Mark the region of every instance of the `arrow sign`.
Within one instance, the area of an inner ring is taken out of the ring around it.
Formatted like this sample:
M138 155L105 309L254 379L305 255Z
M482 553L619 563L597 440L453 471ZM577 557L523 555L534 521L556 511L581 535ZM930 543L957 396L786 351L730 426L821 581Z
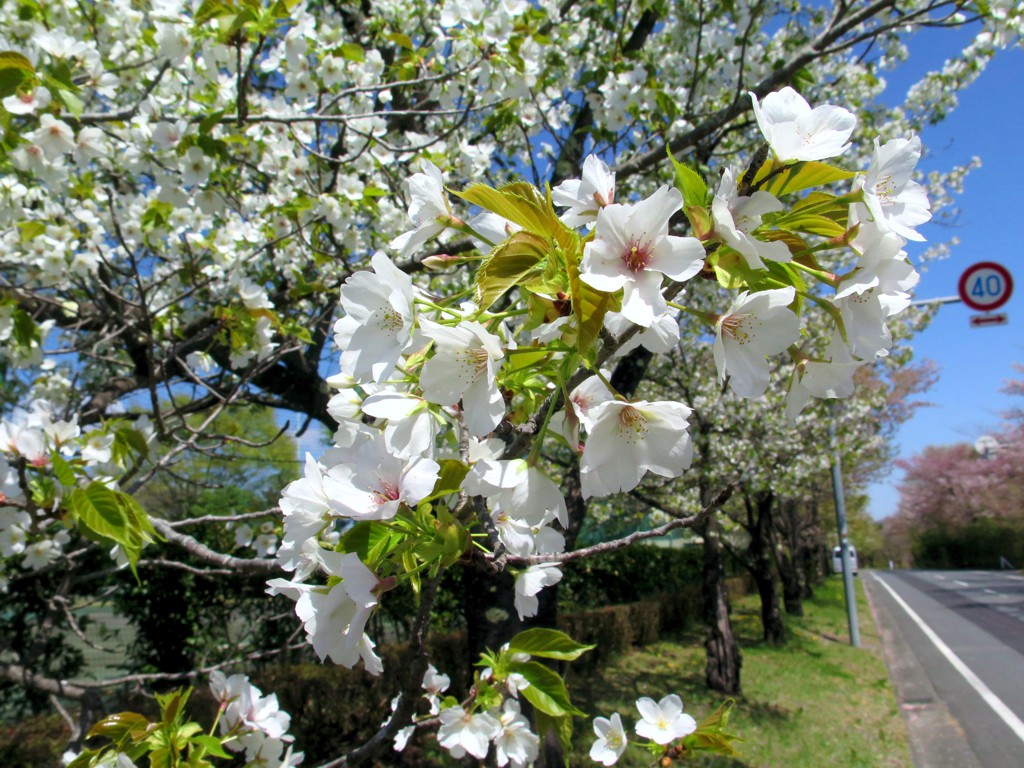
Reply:
M1008 270L1001 265L994 262L981 262L968 267L961 276L958 287L960 299L970 308L982 312L991 312L1003 306L1009 301L1013 288L1013 280ZM998 321L989 321L994 325Z
M969 318L971 327L978 327L992 325L1006 325L1009 319L1005 313L991 313L993 314L973 315Z

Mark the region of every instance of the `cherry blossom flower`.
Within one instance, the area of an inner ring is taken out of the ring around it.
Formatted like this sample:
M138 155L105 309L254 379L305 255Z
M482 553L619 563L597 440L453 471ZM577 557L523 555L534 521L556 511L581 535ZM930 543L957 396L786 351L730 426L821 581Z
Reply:
M885 319L899 313L910 304L912 290L921 278L900 252L897 257L880 260L869 273L871 280L866 281L856 273L849 279L840 284L833 302L840 310L850 350L856 356L866 360L886 355L892 342L891 335L885 324Z
M379 383L392 374L402 354L409 350L413 342L412 336L414 291L410 277L397 268L383 252L377 251L372 258L373 271L360 271L349 277L341 289L341 302L346 314L334 324L335 342L342 349L341 368L359 382Z
M642 737L648 738L660 745L668 744L695 731L697 724L693 717L683 712L683 702L677 694L669 694L656 703L650 697L643 697L637 700L636 705L643 719L636 726L636 733Z
M384 432L384 444L391 453L400 458L411 458L417 456L428 456L433 453L439 425L438 417L432 412L424 399L413 394L391 390L382 390L369 395L362 403L362 412L372 417L387 420Z
M590 413L592 424L581 459L581 479L584 498L629 491L636 487L647 470L664 477L677 477L691 462L693 446L686 428L691 409L680 403L668 401L649 402L645 401L626 402L610 400L596 406Z
M565 527L569 523L564 498L558 486L545 474L522 459L506 461L482 460L475 463L463 483L464 490L471 495L480 495L493 499L500 508L515 511L517 517L532 525L541 525L556 518Z
M566 180L551 190L552 202L556 205L569 208L560 218L567 226L575 228L585 224L591 226L596 220L599 210L614 203L615 189L615 175L609 168L606 163L594 155L588 155L583 164L581 179Z
M515 584L514 605L521 619L535 616L539 608L539 600L537 596L543 588L559 583L563 575L557 563L542 563L530 566L516 575Z
M808 359L799 364L786 400L786 417L794 420L811 396L824 399L849 397L853 393L855 372L867 362L853 357L837 328L830 343L830 360L818 360Z
M783 207L779 200L766 191L757 191L751 196L739 196L733 170L728 167L723 173L719 187L712 204L715 231L725 244L741 254L749 267L756 269L764 268L763 257L778 262L790 262L792 255L784 242L759 240L753 233L761 224L763 214L781 211Z
M496 750L496 760L499 767L510 765L514 768L525 768L533 763L539 753L539 737L530 729L530 723L521 713L519 702L511 698L504 701L503 710L499 717L500 731L494 738Z
M70 126L48 113L44 113L40 117L39 127L32 134L32 142L43 151L48 159L56 159L66 153L74 151L76 147L74 139L74 134Z
M377 576L365 566L354 553L342 553L323 550L320 557L327 575L341 578L340 582L329 588L279 579L268 580L268 595L283 594L296 601L295 612L303 624L308 641L321 660L328 658L340 665L351 668L362 659L367 670L372 674L379 674L382 669L381 661L373 652L373 644L365 634L365 625L378 601L372 591L378 584Z
M41 86L30 92L12 94L3 98L0 102L5 110L13 115L22 115L33 114L49 105L52 97L48 89Z
M865 191L864 202L853 206L854 220L872 219L881 226L909 240L920 241L926 239L914 229L931 219L930 204L926 190L911 178L915 167L921 156L921 143L918 136L909 139L897 138L880 145L876 137L871 162L865 174L857 179L856 185Z
M187 187L204 184L207 180L212 170L212 164L200 147L191 145L187 150L181 161L182 184Z
M403 503L414 507L431 492L439 476L440 465L431 459L423 457L404 459L389 452L380 432L371 432L347 449L333 449L325 453L324 460L333 463L327 473L340 492L330 498L330 505L337 513L355 520L384 520L392 518Z
M411 254L428 240L444 231L453 217L444 191L443 180L440 170L433 164L424 160L421 165L423 172L415 174L406 181L406 186L411 198L408 213L415 229L404 233L391 241L390 247L399 251L401 256L405 257Z
M837 156L845 152L851 145L848 140L856 124L856 117L844 108L831 105L822 105L812 109L806 100L792 88L788 86L779 91L766 95L763 102L759 102L755 93L750 92L756 121L763 135L778 159L784 161L817 161Z
M728 375L731 388L741 397L755 398L764 393L769 381L769 369L766 356L782 352L799 339L800 318L787 307L795 299L795 290L791 285L783 288L754 293L742 292L716 323L716 336L713 351L720 377L724 379Z
M262 691L251 684L246 676L238 674L226 678L221 671L216 670L210 674L210 688L215 698L220 701L224 712L219 722L222 734L232 733L237 737L227 742L227 747L234 751L245 751L247 762L260 765L289 766L297 765L302 759L301 753L292 755L290 744L292 738L287 732L291 719L288 713L280 710L276 695L263 696ZM287 754L282 757L287 748Z
M667 276L676 281L685 281L697 274L701 269L705 252L699 241L691 237L679 237L668 234L669 218L682 207L683 197L677 189L663 186L650 197L634 205L613 204L602 208L598 214L594 240L586 244L581 265L581 279L598 290L612 292L623 289L622 314L634 323L646 327L667 310L667 304L661 292L662 278Z
M650 326L630 337L615 353L614 359L621 358L634 349L641 346L655 354L663 354L675 348L680 342L679 310L670 307L666 312L654 318ZM621 313L608 312L605 317L604 325L607 330L618 335L630 328L631 324Z
M472 714L457 705L441 710L439 717L441 723L437 735L440 745L449 751L454 758L461 758L468 753L478 759L484 759L489 751L490 741L501 733L501 723L489 713Z
M451 407L462 401L465 421L471 433L479 438L486 435L498 425L505 413L505 404L496 382L496 375L504 355L500 338L490 333L476 321L463 321L453 328L424 319L419 322L423 333L434 341L435 355L425 362L420 373L420 386L426 401Z
M592 746L589 754L591 759L606 766L610 766L616 763L626 749L628 741L619 713L613 713L610 719L601 717L594 718L593 728L597 739Z

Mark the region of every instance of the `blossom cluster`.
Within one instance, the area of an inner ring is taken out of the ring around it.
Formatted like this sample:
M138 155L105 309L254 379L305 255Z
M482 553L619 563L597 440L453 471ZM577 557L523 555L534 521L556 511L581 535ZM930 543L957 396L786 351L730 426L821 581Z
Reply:
M694 732L698 726L693 717L684 712L681 698L675 694L669 694L657 702L648 697L642 697L635 702L642 719L635 726L636 735L654 744L664 747ZM627 748L629 741L619 713L613 713L611 718L597 717L592 724L596 738L589 753L591 759L606 766L615 764Z
M530 721L523 715L517 695L529 685L521 676L510 675L501 687L501 693L489 707L479 707L480 687L493 682L492 669L486 669L478 676L476 689L469 702L456 703L449 697L440 697L450 686L450 677L439 672L430 664L423 678L424 697L429 705L429 711L421 720L437 720L439 724L437 735L439 744L457 759L470 755L483 761L494 745L496 764L501 767L524 768L533 764L539 753L540 739L533 731ZM394 740L394 748L401 752L418 726L416 722L400 730Z
M210 673L210 688L215 700L219 702L219 727L222 735L233 737L225 742L229 750L245 753L246 765L255 768L291 768L300 764L304 758L302 752L294 752L292 747L293 737L287 733L292 719L288 713L280 709L276 694L264 696L259 688L251 684L245 675L238 674L227 676L216 670Z
M116 488L116 481L139 456L154 436L147 419L141 418L131 425L114 421L84 429L79 426L77 415L69 419L60 418L50 401L40 399L32 402L27 409L16 408L0 421L0 557L16 567L31 571L42 569L58 560L72 539L71 531L62 518L61 507L76 488L95 483ZM123 563L125 552L115 545L111 555ZM6 575L0 571L0 591L5 591Z
M587 157L581 177L552 189L552 201L567 211L548 222L552 237L579 249L579 289L558 273L518 283L540 313L511 304L501 313L488 310L509 286L487 282L511 249L539 249L518 198L495 196L472 186L459 196L493 210L466 222L455 215L439 169L429 163L408 181L410 229L390 245L407 256L449 229L474 236L484 252L473 301L456 302L416 283L381 251L372 256L371 270L354 273L341 289L342 318L335 323L335 339L341 353L329 411L339 422L332 448L317 460L307 455L305 475L283 491L284 533L275 557L292 578L271 580L269 592L290 596L317 655L350 667L360 660L375 674L382 668L364 628L383 591L413 572L406 548L381 546L372 558L337 544L353 526L374 524L410 539L416 567L444 567L469 555L470 542L458 535L428 553L415 548L424 526L491 529L490 542L474 531L472 544L525 561L516 574L515 604L521 618L536 614L540 590L561 580L557 555L563 551L567 512L559 485L539 463L540 447L549 438L578 453L583 496L598 497L633 490L648 472L672 479L689 467L693 449L687 430L690 407L675 401L626 400L611 389L607 374L596 370L568 391L564 367L579 365L580 338L589 330L582 297L622 297L597 318L606 330L660 352L679 342L679 310L703 316L715 332L714 357L720 375L741 397L758 398L769 385L769 357L787 351L798 363L790 388L790 406L795 414L809 397L848 396L856 368L886 353L891 341L884 321L909 304L909 290L918 279L901 246L929 216L927 197L911 176L921 148L913 137L879 144L864 174L837 173L836 178L854 177L854 191L846 198L829 197L828 224L840 229L839 243L851 245L857 261L844 275L831 274L782 235L787 213L781 199L765 189L752 190L743 169L724 168L701 237L670 234L670 222L684 207L683 192L667 185L635 203L616 202L615 174L597 157ZM840 106L812 107L790 87L753 101L757 120L773 156L764 167L783 175L847 151L856 118ZM701 313L673 300L682 284L708 269L742 276L746 286L721 313ZM828 355L820 359L801 349L799 302L806 297L827 305L834 319ZM512 437L524 421L523 397L549 410L527 456L515 456ZM814 275L835 294L826 298L778 281L773 263ZM572 310L558 310L557 297L575 291ZM443 268L459 258L434 259Z

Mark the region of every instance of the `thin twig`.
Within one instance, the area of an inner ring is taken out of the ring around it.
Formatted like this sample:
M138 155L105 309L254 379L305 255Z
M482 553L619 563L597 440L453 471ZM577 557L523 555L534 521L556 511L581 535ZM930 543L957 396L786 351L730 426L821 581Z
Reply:
M734 491L737 483L733 481L720 491L709 504L696 514L678 518L656 528L632 533L617 539L565 553L547 554L524 556L505 556L507 563L515 565L531 565L549 563L563 563L582 559L603 553L625 548L639 541L663 536L676 529L696 527L726 502Z

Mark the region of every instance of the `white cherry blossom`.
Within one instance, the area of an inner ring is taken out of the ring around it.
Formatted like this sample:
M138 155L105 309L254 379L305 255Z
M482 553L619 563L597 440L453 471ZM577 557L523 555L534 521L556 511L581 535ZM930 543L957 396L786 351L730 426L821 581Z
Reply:
M844 153L850 146L849 139L856 125L856 117L845 108L825 104L812 109L806 100L791 87L787 87L769 94L760 103L755 93L750 92L756 121L763 135L778 159L784 161L814 161L828 159Z
M494 716L486 712L474 714L457 705L441 710L439 717L441 723L437 735L439 744L449 751L453 757L460 758L468 754L481 760L485 758L489 750L491 740L498 736L501 731L501 724Z
M911 139L896 138L881 145L876 137L871 162L865 174L857 179L856 185L864 190L865 196L863 204L853 204L852 211L854 220L872 219L879 226L909 240L920 241L926 239L916 231L916 227L931 219L930 204L925 188L911 178L922 152L920 138L914 135Z
M693 448L687 429L687 420L692 410L681 403L667 401L648 402L644 401L628 402L609 400L591 409L592 424L580 462L583 497L600 496L629 491L636 487L647 471L669 478L678 476L690 464Z
M736 179L731 168L726 168L722 176L719 187L712 204L712 211L716 234L730 247L741 254L749 267L753 269L764 269L763 258L778 262L789 262L793 257L784 242L761 240L752 233L761 225L763 214L781 211L783 207L779 200L766 191L757 191L751 196L742 196L738 194Z
M514 604L520 619L535 616L539 608L539 600L537 596L543 588L559 583L563 575L557 563L541 563L530 566L516 575L515 586Z
M688 280L700 271L705 253L703 246L696 238L668 235L668 226L670 217L682 207L683 197L677 189L663 186L650 197L634 205L613 204L602 208L598 214L594 240L585 244L580 279L598 290L612 292L623 289L622 314L635 324L647 327L668 308L661 291L663 275L680 282Z
M728 376L731 389L742 397L755 398L763 394L769 383L769 369L766 356L780 353L799 339L800 318L788 308L795 298L795 288L789 287L753 293L744 291L735 299L730 307L716 322L716 337L713 350L715 362L721 378Z
M590 750L589 755L592 760L607 766L615 764L624 752L628 744L628 739L619 714L614 712L610 718L596 717L593 723L593 729L597 738Z
M500 768L508 764L513 768L525 768L538 758L540 744L538 736L532 732L530 723L521 713L519 702L510 698L505 701L499 719L500 731L494 738L497 764Z
M504 356L501 340L475 321L463 321L453 328L424 319L420 321L422 332L434 341L435 355L425 362L420 373L420 386L426 401L451 407L462 401L465 422L472 434L480 438L492 431L505 415L505 403L496 382L496 376Z
M643 719L636 726L636 733L642 737L648 738L660 745L666 745L695 731L697 724L693 717L683 712L683 702L677 694L669 694L657 702L647 696L637 700L636 705Z
M414 291L411 278L396 267L383 252L377 251L372 258L373 271L360 271L349 277L341 289L341 301L346 315L334 323L335 342L341 350L341 369L359 382L381 382L392 374L402 354L407 353L413 344L412 336Z
M433 163L424 160L421 165L423 172L415 174L406 181L406 186L411 199L408 212L414 228L391 241L390 247L400 252L403 257L409 256L431 238L443 232L447 227L451 219L451 210L444 191L442 173Z
M583 164L581 179L566 180L551 190L552 202L557 206L570 208L560 218L568 226L575 228L585 224L591 226L596 220L599 210L614 203L615 191L615 175L603 160L594 155L588 155Z

